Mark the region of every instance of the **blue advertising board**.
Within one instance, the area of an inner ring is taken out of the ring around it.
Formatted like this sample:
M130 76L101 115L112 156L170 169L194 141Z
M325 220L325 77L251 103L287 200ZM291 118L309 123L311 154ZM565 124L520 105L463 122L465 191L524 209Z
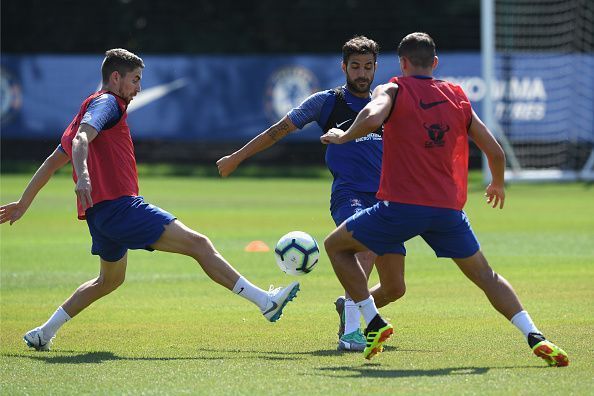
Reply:
M167 139L183 141L222 141L245 142L270 126L312 93L344 84L340 54L333 55L241 56L144 56L143 90L129 105L129 122L135 139ZM530 66L543 61L537 54L520 54L507 61L514 63L514 74L505 79L498 75L493 94L497 119L506 123L508 138L515 141L528 140L565 140L594 142L594 56L586 54L564 55L546 55L546 62L574 64L579 61L586 65L583 74L570 79L541 71L547 70ZM83 99L99 88L101 55L74 56L58 55L2 55L1 62L1 138L31 139L59 137L78 110ZM441 53L436 77L460 83L480 116L486 85L481 77L481 59L479 53ZM380 55L374 86L399 73L397 58L393 55ZM291 138L301 140L317 140L320 132L316 125L311 125Z

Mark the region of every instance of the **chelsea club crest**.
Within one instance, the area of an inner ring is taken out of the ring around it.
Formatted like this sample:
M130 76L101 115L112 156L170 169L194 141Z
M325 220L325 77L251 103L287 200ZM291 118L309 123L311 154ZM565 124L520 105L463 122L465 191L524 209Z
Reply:
M266 112L273 123L286 115L290 110L297 106L305 99L318 90L318 82L316 77L313 72L306 68L301 66L288 66L279 69L272 74L268 80L266 94Z

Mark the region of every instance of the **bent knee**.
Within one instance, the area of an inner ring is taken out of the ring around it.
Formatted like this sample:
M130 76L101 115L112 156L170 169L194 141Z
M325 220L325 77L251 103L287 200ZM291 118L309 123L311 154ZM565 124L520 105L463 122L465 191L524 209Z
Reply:
M490 267L489 267L476 271L468 275L468 276L475 284L484 289L484 288L488 287L493 284L497 283L499 277L497 273L493 271Z
M194 257L198 260L205 255L217 254L216 250L210 239L205 235L198 233L192 233L190 236L190 240L191 248Z
M96 283L99 289L103 295L109 294L114 291L118 288L124 283L125 279L125 275L121 275L123 276L109 277L110 278L100 277L98 278Z
M342 251L347 251L351 250L345 246L344 242L336 232L333 232L326 237L324 241L324 247L328 255L329 254L333 254Z
M394 285L387 287L382 286L384 297L391 302L393 302L401 298L405 295L406 291L406 286L402 283L403 284Z
M324 239L324 246L325 250L328 254L334 250L334 245L331 234Z
M362 251L364 252L359 252L355 255L360 264L366 268L370 269L373 265L377 257L377 255L371 251Z

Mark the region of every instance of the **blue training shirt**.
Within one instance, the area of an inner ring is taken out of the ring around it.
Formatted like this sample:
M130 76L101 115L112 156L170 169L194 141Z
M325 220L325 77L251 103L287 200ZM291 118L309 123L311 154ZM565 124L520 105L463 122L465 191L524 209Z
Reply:
M332 193L341 190L350 190L358 192L377 192L381 173L382 147L382 137L374 132L366 136L344 144L328 147L326 155L326 164L333 176ZM308 124L315 121L323 131L328 121L336 103L336 93L332 89L314 93L306 99L297 107L291 110L287 115L294 125L301 129ZM343 90L346 102L350 109L358 114L372 98L361 98L354 95L343 86Z
M90 102L82 119L81 124L87 124L91 126L99 132L109 129L116 125L119 121L122 115L121 110L118 105L117 100L112 94L106 93L97 97ZM60 144L57 148L65 154L65 151Z
M110 129L118 123L122 114L121 110L118 105L117 100L112 94L106 93L97 97L91 101L81 121L81 124L87 124L91 126L99 132L103 130Z

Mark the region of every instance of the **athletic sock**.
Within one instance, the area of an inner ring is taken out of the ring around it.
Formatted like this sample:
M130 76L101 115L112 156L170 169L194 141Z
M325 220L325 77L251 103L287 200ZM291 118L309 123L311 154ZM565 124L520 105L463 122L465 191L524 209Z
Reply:
M374 299L371 294L368 298L359 302L355 302L358 308L365 321L367 326L379 312L375 306Z
M536 327L533 322L529 314L524 310L514 315L511 320L511 323L517 327L524 335L527 338L530 333L541 333Z
M71 318L61 306L60 306L48 320L48 321L41 326L40 327L43 332L44 337L48 340L54 337L59 328Z
M256 286L251 283L246 279L244 277L240 277L231 291L236 294L252 302L257 305L262 312L265 309L268 302L268 293Z
M534 324L530 316L526 311L522 310L513 316L510 322L519 329L524 335L530 344L531 343L531 339L530 335L533 334L542 336L542 334L537 328ZM539 339L535 344L541 341L543 341ZM534 340L534 337L531 338Z
M360 329L360 319L361 315L356 305L353 300L349 298L345 302L344 312L345 328L344 334L349 334L356 331Z

